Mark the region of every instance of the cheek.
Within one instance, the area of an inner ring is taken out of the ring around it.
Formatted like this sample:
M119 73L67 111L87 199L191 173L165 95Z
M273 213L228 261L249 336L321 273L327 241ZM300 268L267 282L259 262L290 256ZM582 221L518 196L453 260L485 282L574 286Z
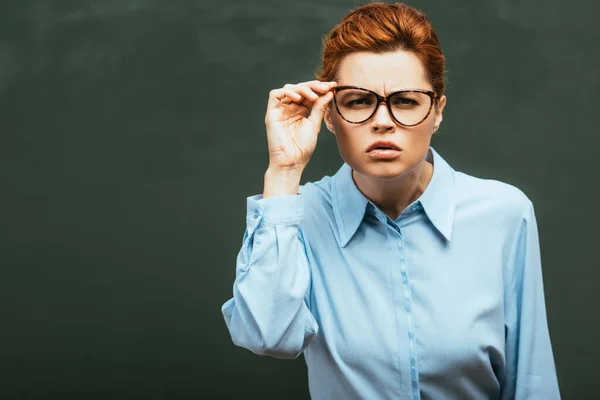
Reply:
M346 154L357 152L363 145L360 140L360 132L353 132L346 127L341 126L337 125L336 128L336 138L340 151Z
M429 147L433 133L433 127L435 123L435 115L433 109L429 116L423 122L416 126L408 128L400 128L401 130L402 144L406 150L414 150L418 153Z
M410 147L411 144L415 145L427 143L430 141L432 134L431 136L433 130L432 123L428 121L426 121L421 124L406 131L402 136L402 137L406 144L406 147Z
M352 124L349 124L344 121L340 121L335 118L332 118L332 123L335 129L335 135L338 149L343 160L351 164L353 163L352 161L360 158L360 153L363 153L368 144L366 141L364 131L358 126L347 126Z
M428 121L424 121L423 123L402 135L402 145L406 156L405 161L411 165L416 164L422 160L426 155L431 143L432 129Z
M343 129L343 123L345 122L339 115L336 109L335 110L335 106L330 106L332 107L329 113L331 122L334 127L336 131L336 134L339 130Z

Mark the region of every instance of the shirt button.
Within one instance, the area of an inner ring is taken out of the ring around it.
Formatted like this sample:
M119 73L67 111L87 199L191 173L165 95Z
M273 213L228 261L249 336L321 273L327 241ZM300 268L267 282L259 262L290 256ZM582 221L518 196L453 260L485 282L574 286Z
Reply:
M258 218L259 216L260 215L258 210L254 210L253 215L254 218Z

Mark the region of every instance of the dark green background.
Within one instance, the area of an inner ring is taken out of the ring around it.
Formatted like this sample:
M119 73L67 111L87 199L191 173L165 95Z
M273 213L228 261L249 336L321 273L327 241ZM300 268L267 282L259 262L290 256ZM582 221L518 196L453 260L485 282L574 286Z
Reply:
M245 227L246 197L261 192L268 157L263 115L269 90L291 82L310 80L318 63L322 36L359 2L345 0L229 1L141 0L5 1L0 2L0 244L0 399L54 398L59 399L308 398L305 360L285 361L256 356L232 344L219 308L231 296L236 257ZM521 188L535 203L540 233L549 323L561 389L565 399L592 399L597 393L600 351L598 231L599 53L598 5L592 1L438 0L411 3L429 14L446 55L449 82L444 124L432 144L455 169L477 176L502 180ZM324 129L303 182L333 174L342 163L333 136Z

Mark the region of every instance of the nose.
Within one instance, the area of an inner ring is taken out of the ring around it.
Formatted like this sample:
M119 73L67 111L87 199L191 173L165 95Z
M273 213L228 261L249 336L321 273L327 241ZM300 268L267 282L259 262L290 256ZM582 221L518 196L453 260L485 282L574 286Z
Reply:
M381 103L372 118L372 130L375 132L387 132L393 130L395 127L395 123L387 108L385 103Z

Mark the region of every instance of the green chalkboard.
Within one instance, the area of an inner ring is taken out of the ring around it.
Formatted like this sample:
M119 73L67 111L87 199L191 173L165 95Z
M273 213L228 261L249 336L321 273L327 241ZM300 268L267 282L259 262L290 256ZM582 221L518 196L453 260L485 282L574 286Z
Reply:
M364 3L347 0L164 1L154 0L96 0L46 1L4 1L0 6L0 311L0 399L111 399L252 398L307 399L308 395L305 360L286 361L257 356L232 344L219 308L231 295L236 259L245 226L246 197L261 192L268 159L264 114L269 91L286 83L310 80L318 64L321 39L350 9ZM448 62L448 100L443 123L432 144L455 169L477 176L502 180L521 188L534 202L540 230L548 319L563 398L591 399L600 368L597 341L600 336L597 241L600 222L597 155L600 78L598 3L582 0L533 2L416 0L409 3L426 12L435 26ZM335 173L341 163L334 136L323 128L317 149L303 177L303 183Z

